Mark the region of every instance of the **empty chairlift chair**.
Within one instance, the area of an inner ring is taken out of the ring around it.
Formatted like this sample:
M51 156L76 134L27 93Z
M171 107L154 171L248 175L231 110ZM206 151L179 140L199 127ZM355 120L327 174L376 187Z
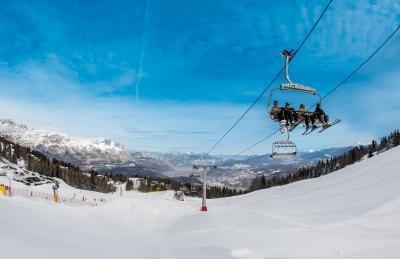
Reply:
M292 157L296 156L297 152L297 148L296 144L288 139L289 140L286 140L276 141L272 143L272 151L270 155L271 158L276 157Z

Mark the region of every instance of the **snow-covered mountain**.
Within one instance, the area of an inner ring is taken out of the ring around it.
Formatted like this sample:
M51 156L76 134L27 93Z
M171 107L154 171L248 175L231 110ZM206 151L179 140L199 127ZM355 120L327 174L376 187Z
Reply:
M43 153L51 158L55 158L84 167L95 167L99 166L106 167L111 167L123 164L133 166L135 165L135 161L130 152L126 150L122 144L108 139L98 139L76 138L70 137L66 135L58 133L32 129L25 125L17 123L10 119L0 119L0 136L18 144L30 147Z

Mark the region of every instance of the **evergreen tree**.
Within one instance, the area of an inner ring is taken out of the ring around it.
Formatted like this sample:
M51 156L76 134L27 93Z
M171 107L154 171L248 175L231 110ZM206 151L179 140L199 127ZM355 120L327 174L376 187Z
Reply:
M90 175L89 190L96 191L96 178L97 176L95 172L94 171L90 171Z
M133 190L133 181L128 179L126 183L126 189L125 187L126 191L130 191Z
M262 175L261 180L261 188L265 188L266 186L266 180L264 175Z

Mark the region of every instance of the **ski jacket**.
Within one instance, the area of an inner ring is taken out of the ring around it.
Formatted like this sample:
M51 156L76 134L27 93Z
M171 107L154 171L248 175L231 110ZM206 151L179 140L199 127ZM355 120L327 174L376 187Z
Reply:
M325 115L325 112L320 108L316 108L314 112L316 114L321 115Z
M284 107L286 108L283 108L283 111L286 112L290 113L294 113L295 111L292 107L288 108Z
M270 113L272 115L277 115L281 113L281 108L279 107L272 107Z
M299 108L301 109L297 110L297 112L299 115L303 115L309 112L308 111L306 108Z

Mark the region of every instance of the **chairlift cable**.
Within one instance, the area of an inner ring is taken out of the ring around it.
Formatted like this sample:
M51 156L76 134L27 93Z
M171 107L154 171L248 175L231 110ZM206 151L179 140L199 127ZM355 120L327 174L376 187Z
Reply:
M388 41L390 41L395 34L399 31L400 27L400 25L397 26L397 27L375 51L371 53L369 57L366 59L352 72L343 80L335 87L325 95L322 99L323 100L333 93L334 91L344 84L352 77L367 63L386 45Z
M271 134L267 136L262 139L261 139L254 144L250 146L242 151L236 154L234 157L236 157L244 153L261 143L268 139L277 133L280 130L278 130L276 131Z

